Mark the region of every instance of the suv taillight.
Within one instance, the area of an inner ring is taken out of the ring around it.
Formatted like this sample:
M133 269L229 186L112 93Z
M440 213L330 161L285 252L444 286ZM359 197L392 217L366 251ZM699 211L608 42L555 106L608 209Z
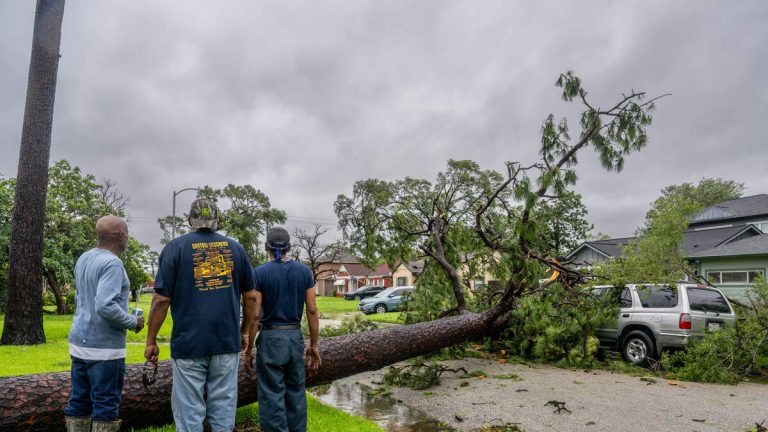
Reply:
M682 313L680 314L679 323L679 328L681 329L685 329L690 330L692 326L692 322L691 315L688 313Z

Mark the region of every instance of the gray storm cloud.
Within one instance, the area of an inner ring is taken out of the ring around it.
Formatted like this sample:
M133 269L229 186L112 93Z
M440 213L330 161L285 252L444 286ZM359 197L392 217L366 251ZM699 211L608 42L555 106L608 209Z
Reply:
M577 189L583 196L596 230L616 236L631 235L662 186L719 176L745 182L748 194L768 192L768 177L764 175L768 154L762 127L768 117L768 47L768 3L760 1L726 3L710 1L662 2L462 2L458 1L384 2L154 2L148 0L128 2L67 2L65 12L51 158L65 158L98 178L111 178L130 199L131 233L158 248L160 231L153 219L171 213L171 191L198 185L251 184L267 193L275 206L286 210L295 226L314 220L333 226L333 201L338 193L349 193L355 180L371 177L394 179L408 175L433 178L449 158L472 158L487 168L503 169L503 160L534 161L541 121L549 114L574 114L574 107L562 103L554 83L559 73L572 69L581 76L595 103L606 105L630 89L673 94L659 102L647 149L629 158L622 174L603 173L593 154L581 154ZM15 176L26 87L34 9L34 1L2 1L0 13L0 174ZM193 195L180 195L178 207L185 210Z

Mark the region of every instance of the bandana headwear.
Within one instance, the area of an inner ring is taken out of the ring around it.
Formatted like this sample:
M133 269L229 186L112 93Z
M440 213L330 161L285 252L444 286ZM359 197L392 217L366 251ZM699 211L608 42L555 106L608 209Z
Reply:
M275 261L279 262L282 258L282 251L279 249L271 249L272 252L274 256Z
M290 237L287 230L281 227L273 227L268 231L267 236L266 246L273 254L275 258L275 261L280 261L285 253L290 249Z

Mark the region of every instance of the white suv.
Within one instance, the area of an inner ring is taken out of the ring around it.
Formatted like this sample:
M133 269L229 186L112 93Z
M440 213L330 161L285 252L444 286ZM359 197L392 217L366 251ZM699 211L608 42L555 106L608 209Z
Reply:
M596 335L603 346L620 350L624 359L636 365L647 365L649 359L657 358L662 349L686 347L691 337L701 337L708 332L717 330L729 323L734 323L736 318L732 307L724 295L717 289L685 282L674 284L629 284L623 287L599 286L593 288L593 294L601 297L608 295L614 296L620 305L619 316L604 327L596 330Z

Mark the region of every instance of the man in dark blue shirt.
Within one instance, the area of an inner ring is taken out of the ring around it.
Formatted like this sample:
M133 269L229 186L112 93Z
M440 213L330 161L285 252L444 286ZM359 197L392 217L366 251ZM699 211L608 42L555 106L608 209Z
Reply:
M157 364L159 352L156 337L170 307L173 320L171 339L171 353L173 373L172 406L177 431L203 432L203 422L207 420L213 432L232 431L235 422L239 353L256 313L256 296L250 261L241 245L235 241L217 233L218 210L214 201L199 198L192 205L189 216L192 232L175 239L165 246L159 258L154 297L150 312L145 358ZM239 332L240 306L241 296L243 301L243 324Z
M321 360L318 348L319 318L315 300L314 283L310 269L300 262L283 259L290 248L290 236L284 228L276 227L269 230L267 236L266 249L273 260L253 270L256 287L256 304L257 316L254 321L256 326L261 325L257 345L256 372L258 377L259 421L264 432L306 432L307 415L305 385L305 355L308 369L313 374L320 366ZM305 352L301 326L301 320L305 305L310 333L310 343ZM250 335L246 351L250 352L252 337ZM254 328L249 335L256 334Z

